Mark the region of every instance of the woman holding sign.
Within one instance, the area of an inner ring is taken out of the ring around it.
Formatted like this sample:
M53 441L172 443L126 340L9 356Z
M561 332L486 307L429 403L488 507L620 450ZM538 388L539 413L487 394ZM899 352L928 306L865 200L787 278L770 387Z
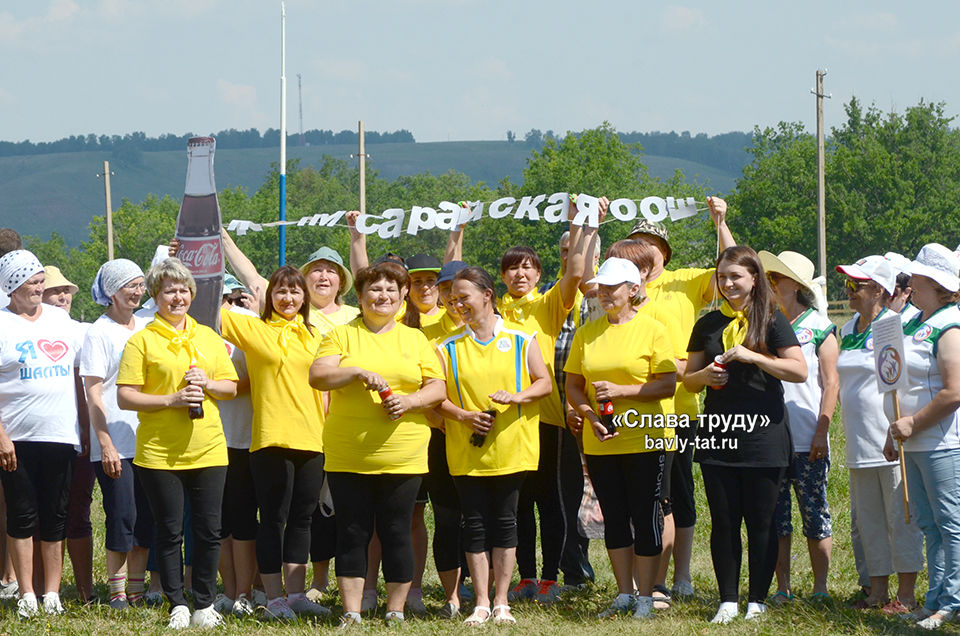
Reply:
M883 395L878 390L874 360L872 328L876 320L892 315L886 304L895 287L895 275L890 262L882 256L872 254L852 264L837 266L836 270L846 276L845 287L850 306L857 314L840 329L840 349L837 366L840 384L841 417L846 441L846 463L849 470L850 494L854 540L854 554L869 577L869 595L854 604L858 608L880 607L888 614L908 612L915 607L914 587L918 572L923 566L922 539L916 523L904 524L903 486L896 456L891 460L884 457L883 449L888 440L889 420L883 410ZM898 573L899 586L895 600L888 602L888 578L894 572Z
M960 257L941 244L926 244L910 266L913 302L922 313L904 324L904 346L910 389L900 395L900 417L889 426L892 438L903 443L910 499L926 541L929 577L929 586L924 605L912 614L920 627L937 629L960 608L960 489L957 484L960 472L960 310L956 305L960 299ZM891 440L884 449L888 459L896 459L897 453Z
M766 611L765 602L776 564L775 509L780 488L790 462L791 447L782 382L805 382L808 368L788 319L777 309L775 298L757 253L747 246L726 248L718 258L716 274L719 290L725 301L719 310L708 313L696 322L688 347L689 356L684 378L685 388L694 393L707 389L695 459L701 466L712 521L711 550L721 601L712 623L728 623L738 615L739 578L742 550L740 535L741 522L746 524L749 546L749 592L746 619L755 619Z
M481 267L470 267L455 273L451 298L466 325L439 344L447 382L447 398L439 409L447 419L446 446L449 469L458 490L462 517L462 541L476 593L476 607L465 623L478 626L492 617L495 623L515 623L508 604L507 592L514 567L517 542L517 503L526 473L537 469L539 450L537 401L551 393L551 381L534 336L524 331L509 327L494 311L495 294L493 280ZM492 610L489 597L489 570L493 569L496 593Z
M601 617L632 610L636 619L650 616L653 609L653 589L662 550L663 516L660 491L665 469L665 451L673 448L673 437L667 437L664 416L672 413L677 368L667 328L639 310L648 300L644 290L644 278L653 262L648 257L641 272L630 260L613 257L605 261L591 282L598 285L598 298L607 316L591 321L576 331L565 367L567 397L584 421L583 447L589 473L604 516L604 538L620 594ZM634 568L638 574L638 597L634 597Z

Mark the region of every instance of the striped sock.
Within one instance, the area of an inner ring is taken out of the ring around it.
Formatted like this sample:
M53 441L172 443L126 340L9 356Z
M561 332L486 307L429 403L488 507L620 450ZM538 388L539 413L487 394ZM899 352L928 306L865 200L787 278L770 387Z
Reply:
M141 601L143 597L145 577L142 575L138 578L130 576L127 580L127 594L129 602L133 603Z
M117 600L119 598L125 598L126 575L124 573L108 578L108 587L111 601Z

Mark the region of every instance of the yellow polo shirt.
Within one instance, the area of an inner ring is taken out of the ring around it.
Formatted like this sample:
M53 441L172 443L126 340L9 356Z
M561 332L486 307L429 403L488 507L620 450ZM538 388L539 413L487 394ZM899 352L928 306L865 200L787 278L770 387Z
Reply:
M360 311L357 307L346 305L341 305L339 310L333 313L327 314L312 305L310 305L309 320L311 324L321 336L332 330L336 326L348 323L359 315Z

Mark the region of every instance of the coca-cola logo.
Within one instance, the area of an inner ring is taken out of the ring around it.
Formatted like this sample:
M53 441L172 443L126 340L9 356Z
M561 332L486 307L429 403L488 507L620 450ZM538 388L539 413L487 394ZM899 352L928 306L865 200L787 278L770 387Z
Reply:
M223 260L220 237L205 237L197 238L179 237L181 246L177 256L194 276L210 276L219 275L223 269Z

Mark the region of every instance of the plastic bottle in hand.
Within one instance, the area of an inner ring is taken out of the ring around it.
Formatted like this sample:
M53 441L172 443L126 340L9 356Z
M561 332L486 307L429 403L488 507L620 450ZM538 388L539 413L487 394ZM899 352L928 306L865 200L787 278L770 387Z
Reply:
M389 386L387 386L378 390L378 394L380 397L382 402L388 398L393 395L392 390ZM387 416L392 420L396 420L399 416ZM386 406L383 407L386 409Z
M727 364L723 360L722 355L716 355L714 361L714 365L720 369L725 371L727 368ZM722 390L724 387L724 385L716 385L711 387L712 389L717 390Z
M605 431L606 436L615 433L615 428L613 420L614 409L612 401L608 400L600 402L599 406L600 408L600 419Z
M482 447L485 442L486 438L489 433L481 433L475 431L471 437L471 445L478 447ZM482 412L486 414L495 420L497 413L496 409L487 409Z
M190 419L202 419L204 416L203 406L201 401L201 403L191 403L188 407L188 415ZM195 369L197 365L190 365L190 369Z

